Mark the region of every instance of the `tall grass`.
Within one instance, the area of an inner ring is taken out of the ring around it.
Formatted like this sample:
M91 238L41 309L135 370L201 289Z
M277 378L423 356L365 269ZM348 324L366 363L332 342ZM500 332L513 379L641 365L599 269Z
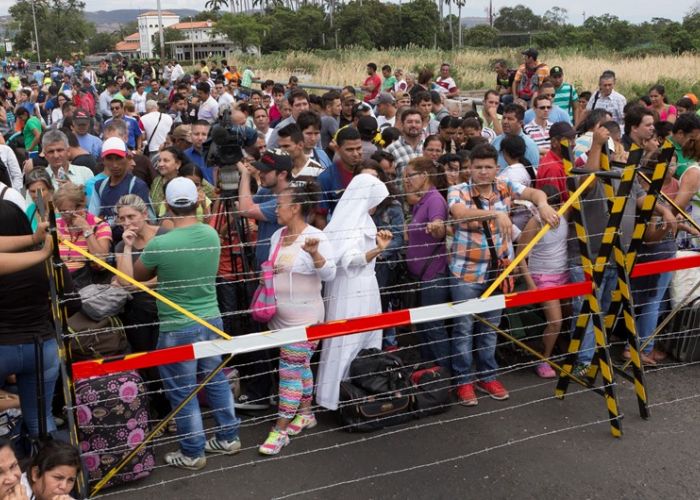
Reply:
M453 67L453 75L463 90L482 90L494 86L495 77L491 67L493 60L504 57L515 68L520 60L519 51L514 49L492 50L467 49L453 52L420 48L396 49L382 51L349 48L329 51L275 53L248 60L262 77L285 82L290 74L297 74L302 81L333 85L357 85L365 78L365 67L368 62L374 62L379 66L386 64L412 73L425 66L436 68L443 62L449 62ZM630 58L613 52L595 57L582 51L566 50L561 52L543 51L539 59L550 66L557 65L564 67L566 81L573 83L580 90L592 90L596 88L598 77L604 70L611 69L616 72L618 79L618 89L630 97L646 92L650 86L659 82L666 84L668 97L673 100L690 90L700 94L700 56L688 54L678 56L662 55Z

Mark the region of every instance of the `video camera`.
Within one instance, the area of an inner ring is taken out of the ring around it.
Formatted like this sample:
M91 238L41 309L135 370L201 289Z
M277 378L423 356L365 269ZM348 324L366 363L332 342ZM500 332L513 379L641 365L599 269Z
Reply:
M212 130L208 146L207 164L219 167L219 188L228 196L237 196L239 180L239 173L236 166L243 158L243 148L254 145L257 140L257 131L249 127L237 125L215 125Z

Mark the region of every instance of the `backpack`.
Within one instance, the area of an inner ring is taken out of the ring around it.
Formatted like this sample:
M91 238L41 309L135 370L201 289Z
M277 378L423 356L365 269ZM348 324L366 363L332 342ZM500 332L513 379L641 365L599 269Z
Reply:
M522 75L522 77L518 83L517 92L517 96L526 100L530 100L534 94L536 89L539 88L540 83L537 71L546 65L540 64L531 70L526 68Z

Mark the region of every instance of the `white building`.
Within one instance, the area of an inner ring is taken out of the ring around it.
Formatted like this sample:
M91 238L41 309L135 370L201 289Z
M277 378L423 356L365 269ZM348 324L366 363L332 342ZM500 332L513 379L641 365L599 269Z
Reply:
M140 54L142 58L150 58L156 56L153 52L153 36L159 32L158 11L148 11L137 16L140 46ZM178 15L168 11L161 11L162 28L166 28L178 24L180 19Z
M214 35L214 23L211 21L197 21L193 22L180 22L169 27L178 31L179 37L177 41L167 42L165 43L171 46L174 58L179 61L189 61L193 62L210 58L222 58L235 49L235 45L224 36L220 34Z

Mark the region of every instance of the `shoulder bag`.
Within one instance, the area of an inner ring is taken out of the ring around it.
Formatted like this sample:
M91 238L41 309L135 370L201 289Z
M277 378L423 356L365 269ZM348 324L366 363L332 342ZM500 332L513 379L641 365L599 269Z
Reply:
M510 259L506 258L499 258L494 243L488 221L484 220L482 223L491 258L489 266L491 270L496 272L496 276L499 276L510 264ZM505 294L513 293L515 285L514 278L509 275L503 280L499 286L500 290ZM474 202L480 210L485 210L479 197L473 197Z
M262 283L260 283L253 296L250 309L253 320L260 323L266 323L270 321L276 313L276 298L273 279L274 273L274 264L282 244L283 239L287 232L286 228L281 231L280 238L270 259L261 264Z

